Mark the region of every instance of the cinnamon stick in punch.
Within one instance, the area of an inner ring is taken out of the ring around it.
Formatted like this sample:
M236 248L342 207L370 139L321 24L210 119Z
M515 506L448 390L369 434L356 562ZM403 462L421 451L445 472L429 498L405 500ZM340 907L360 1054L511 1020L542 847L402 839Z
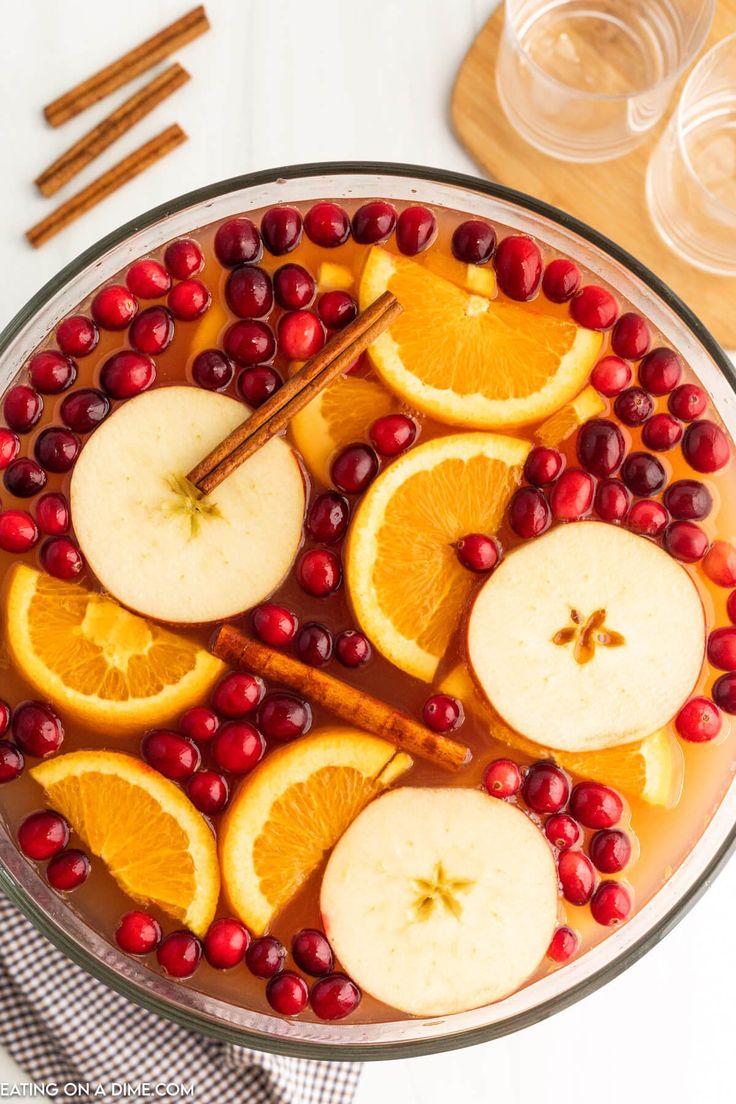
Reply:
M346 722L382 737L400 748L450 772L458 771L469 763L472 753L466 745L425 727L406 714L390 707L376 698L340 680L318 668L311 667L292 657L247 636L233 625L224 624L216 632L210 646L211 651L231 667L244 669L301 693L314 703L322 706Z

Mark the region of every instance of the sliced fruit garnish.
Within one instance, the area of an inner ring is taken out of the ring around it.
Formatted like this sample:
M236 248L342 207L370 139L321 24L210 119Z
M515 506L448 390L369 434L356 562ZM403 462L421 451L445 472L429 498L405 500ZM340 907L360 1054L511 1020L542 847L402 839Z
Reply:
M318 269L318 284L321 291L332 290L351 290L355 280L354 273L349 267L332 262L321 262Z
M20 674L36 691L67 715L94 729L114 736L167 722L202 699L225 669L223 664L199 645L129 612L108 597L43 574L23 564L16 564L7 575L4 594L4 633L11 659Z
M337 727L308 735L270 754L239 789L220 827L219 842L223 887L235 914L253 931L260 934L320 864L356 815L412 765L412 758L386 741L349 727Z
M535 430L535 437L540 444L553 447L563 441L585 422L600 415L606 408L605 400L593 386L587 386L573 400L560 409Z
M122 890L139 903L156 905L197 934L204 934L216 911L220 883L216 847L212 830L178 786L136 758L112 751L78 751L43 762L31 770L32 777L43 787L49 804L64 815L92 853L102 858Z
M320 899L324 928L342 966L364 990L393 1007L415 1015L442 1015L470 1009L501 999L524 983L542 961L555 926L558 906L558 881L551 850L538 828L520 809L474 790L401 788L378 799L360 814L335 847L324 874Z
M530 447L528 441L491 434L471 433L437 438L406 453L387 468L372 484L357 510L350 531L346 556L346 574L352 605L363 630L388 659L411 675L430 681L458 623L478 578L458 561L455 545L459 539L472 533L494 534L500 524L508 498L520 480L521 470Z
M370 252L361 277L359 299L363 310L387 289L393 292L404 307L402 316L371 346L370 356L384 382L408 402L442 422L486 429L527 425L544 418L571 400L585 383L601 347L601 334L579 327L568 319L538 313L530 306L523 307L470 293L431 271L426 266L375 247Z
M208 309L192 329L189 353L191 359L204 349L221 348L221 337L228 323L232 321L232 317L221 302L216 297Z
M483 296L487 298L495 298L497 291L495 272L492 266L486 265L466 264L448 255L431 251L425 255L423 263L430 271L444 278L474 294Z

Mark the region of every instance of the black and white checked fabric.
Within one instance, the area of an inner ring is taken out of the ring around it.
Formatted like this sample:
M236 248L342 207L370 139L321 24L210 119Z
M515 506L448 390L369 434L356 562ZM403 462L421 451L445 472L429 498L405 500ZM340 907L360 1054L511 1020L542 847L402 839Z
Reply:
M0 1041L36 1084L94 1084L108 1087L93 1100L113 1101L112 1084L194 1084L193 1096L185 1098L203 1104L351 1104L361 1070L359 1064L310 1061L270 1055L204 1038L142 1009L87 975L37 932L6 898L0 897Z

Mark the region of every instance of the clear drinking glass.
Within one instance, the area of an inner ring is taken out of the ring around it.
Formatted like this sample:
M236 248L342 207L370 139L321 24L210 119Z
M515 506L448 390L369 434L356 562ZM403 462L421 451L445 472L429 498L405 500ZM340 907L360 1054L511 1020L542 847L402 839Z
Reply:
M647 200L655 227L668 245L693 265L708 272L736 276L736 33L716 45L702 58L688 78L677 108L651 156L647 174Z
M712 22L715 0L505 0L505 21L496 64L496 80L499 99L512 126L529 144L559 159L583 162L601 161L620 156L637 146L663 115L677 79L701 49Z

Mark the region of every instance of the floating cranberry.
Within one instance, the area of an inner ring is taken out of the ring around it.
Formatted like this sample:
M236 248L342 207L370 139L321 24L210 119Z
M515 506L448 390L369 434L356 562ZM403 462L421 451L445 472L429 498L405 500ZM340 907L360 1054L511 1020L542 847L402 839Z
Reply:
M632 493L640 497L649 497L657 494L666 483L666 474L664 468L659 460L651 454L644 452L632 452L624 461L621 468L621 478Z
M615 791L599 782L580 782L573 788L570 798L570 813L586 827L596 829L613 827L617 824L623 814L623 802Z
M61 404L60 411L61 420L71 429L77 433L84 434L91 432L106 418L110 411L111 406L109 398L99 390L92 388L83 388L72 393L65 397Z
M179 720L179 728L184 735L200 743L209 742L215 735L219 728L219 720L216 714L210 709L204 706L194 706L184 712Z
M58 891L69 892L77 888L86 881L91 871L91 864L89 858L82 850L70 849L59 853L52 858L48 865L46 873L49 884Z
M701 559L707 551L709 542L706 534L696 523L688 521L675 521L667 528L664 534L664 547L674 558L687 563L694 563Z
M539 248L531 238L519 235L511 235L502 240L498 246L495 257L495 268L500 290L510 298L519 301L528 301L536 295L542 279L542 257Z
M549 527L551 520L551 513L549 505L543 492L535 488L523 487L515 492L510 501L508 509L509 525L518 536L527 539L538 536Z
M651 335L648 325L642 316L633 312L626 312L618 318L614 326L611 339L613 351L616 355L631 360L640 360L648 351L651 344ZM643 385L649 390L654 390L642 380Z
M730 444L723 430L713 422L706 420L697 420L688 425L683 438L682 448L685 458L693 469L703 473L710 473L723 468L730 458Z
M275 693L267 695L260 707L259 722L264 733L267 737L280 741L288 741L304 734L311 727L312 713L308 703L295 695L287 693Z
M334 492L326 492L316 498L309 509L306 525L309 533L315 540L329 544L335 543L344 537L349 521L349 505L347 499Z
M605 477L613 475L621 465L625 452L625 443L622 432L614 422L602 418L588 421L580 428L577 439L577 455L581 464L586 471L598 477Z
M309 310L300 310L287 313L280 318L278 325L278 334L279 348L283 355L292 360L306 360L318 352L324 343L325 335L323 327L317 315Z
M252 407L257 408L267 401L283 384L283 379L277 371L269 365L257 365L251 368L246 368L240 373L237 383L238 390L247 404Z
M261 759L265 751L265 742L260 732L253 725L243 721L231 721L222 726L212 741L212 758L218 769L234 774L244 774L251 770Z
M0 427L0 470L4 470L17 456L20 449L20 441L17 435L10 430L4 427Z
M558 872L563 895L569 903L579 906L585 905L592 897L596 879L594 869L589 859L581 851L569 849L561 852L558 858Z
M690 422L701 416L705 411L707 404L707 396L701 388L692 384L684 384L675 388L669 396L668 405L670 412L681 421Z
M316 284L310 273L298 264L290 263L280 267L275 273L273 279L273 286L276 300L279 305L286 310L296 310L308 307L312 302L316 293Z
M299 245L302 235L302 217L298 209L288 206L277 206L269 209L263 216L261 222L261 233L266 247L272 255L280 256L292 251Z
M212 923L203 941L203 949L206 960L214 969L230 969L242 963L251 940L249 932L239 921L229 918L221 918Z
M581 282L581 275L577 265L565 258L559 258L551 261L545 269L542 284L543 293L551 302L560 303L569 301L577 292Z
M237 217L228 220L221 224L215 234L214 245L215 254L218 260L224 267L232 268L240 264L253 262L259 259L262 251L261 237L254 223L248 217ZM268 218L268 212L263 220L264 225Z
M333 651L333 642L331 634L324 626L314 622L308 622L298 632L295 642L296 655L305 663L314 667L320 667L325 665L330 661Z
M597 869L602 873L617 873L624 869L630 860L632 852L631 843L626 833L617 829L603 829L594 834L589 845L590 858Z
M304 228L307 235L315 244L323 248L333 248L343 244L348 238L350 234L350 221L344 209L336 203L328 201L323 201L312 206L305 217L304 222Z
M280 1014L286 1016L294 1016L300 1014L308 1004L309 992L306 982L297 974L291 971L285 970L270 979L266 987L266 997L272 1008Z
M264 936L252 940L247 948L245 956L246 965L253 975L260 978L270 978L283 969L283 965L286 955L286 949L279 940L271 936Z
M204 264L204 256L198 244L191 239L181 239L167 245L164 255L164 263L170 274L179 280L185 280L200 272Z
M549 817L545 825L545 834L550 842L561 852L574 846L579 842L582 833L580 827L572 817L563 813L558 813Z
M202 952L202 944L191 932L181 930L173 932L164 937L159 944L156 953L158 962L167 975L180 979L189 978L194 974L200 963Z
M82 315L76 315L64 319L56 329L56 339L62 352L72 357L81 358L91 354L99 342L99 329L92 320Z
M703 569L705 573L716 585L724 587L736 587L736 548L732 543L722 540L716 540L707 552L703 561Z
M169 290L171 286L171 276L159 261L152 259L142 259L133 263L126 273L126 283L129 290L137 297L143 299L155 299L163 297Z
M342 329L355 319L358 313L358 306L355 298L346 291L334 290L327 292L320 296L317 305L318 315L324 326L331 330L338 330Z
M227 806L229 798L229 789L226 779L220 774L211 770L198 770L188 781L186 785L186 791L190 799L196 808L206 816L218 815Z
M669 414L665 413L659 413L654 415L644 425L642 433L642 442L646 447L656 451L666 451L674 447L681 439L683 432L682 424Z
M715 667L721 670L728 671L736 670L736 627L729 626L712 631L708 639L708 647L707 652L710 663Z
M422 718L425 724L435 732L445 733L457 729L464 721L464 710L460 700L447 694L434 694L425 701L422 710Z
M174 336L174 324L170 311L160 305L148 308L138 315L131 325L129 335L130 345L139 352L154 355L160 354L168 348Z
M558 963L564 963L574 956L580 945L580 937L570 928L566 926L560 926L555 931L546 953L549 958Z
M426 206L411 206L404 209L399 216L396 228L396 243L401 253L411 256L416 255L428 249L433 243L437 234L437 222L435 216Z
M95 321L101 328L114 331L123 330L128 326L138 312L138 303L134 295L123 285L110 285L101 289L95 296L91 304L91 312Z
M323 549L315 549L305 553L301 558L297 567L297 579L304 590L309 594L315 597L327 597L339 588L342 580L342 566L339 558L334 552Z
M43 408L43 400L35 389L26 385L20 384L11 388L7 393L4 399L3 408L4 417L10 429L20 433L27 433L37 423L41 416Z
M719 710L709 698L702 696L698 696L689 700L680 710L675 719L675 726L678 733L685 741L697 743L707 742L715 738L721 730L722 720ZM719 703L724 709L723 698L727 697L730 701L731 691L727 689ZM736 692L733 699L736 712Z
M34 355L31 359L28 366L31 383L41 394L54 394L64 391L74 383L77 373L77 366L70 357L53 350L45 350Z
M103 390L114 399L125 399L133 397L150 388L156 378L156 367L154 362L149 356L129 350L124 350L110 356L103 365L100 377L100 384Z
M392 457L401 454L414 443L418 432L418 427L412 418L403 414L388 414L378 419L371 425L369 433L372 442L381 455Z
M669 514L665 507L659 502L650 500L640 500L631 507L628 518L628 526L634 532L648 536L656 536L663 532L669 521Z
M264 682L258 677L246 672L231 672L222 679L215 688L212 695L212 703L216 711L223 716L232 719L236 719L246 716L256 708L263 698L265 691Z
M604 331L610 329L616 320L618 312L618 306L614 297L608 290L596 285L587 285L571 300L570 309L571 316L580 325L588 329L599 331Z
M115 933L115 938L121 949L127 953L135 955L145 955L154 950L160 942L162 934L160 926L154 917L142 911L131 911L122 916Z
M5 510L0 513L0 549L6 552L15 553L22 553L30 550L38 540L38 528L33 518L28 512L21 510Z
M195 743L179 733L165 729L152 729L142 737L140 749L142 758L151 766L165 777L175 781L184 781L190 778L199 767L201 762L201 754Z
M84 559L77 543L69 537L58 536L50 538L44 542L40 550L40 562L45 571L50 575L61 580L70 581L78 577L84 569Z
M556 479L562 470L564 462L562 454L557 449L541 446L537 446L531 450L527 457L524 468L524 476L530 484L540 487L549 485Z
M265 270L255 265L244 265L234 268L228 275L225 292L228 305L235 315L244 319L263 318L270 312L274 300L271 278Z
M630 387L617 396L614 405L614 411L619 420L628 426L635 427L643 424L652 414L654 410L654 401L649 393L638 387Z
M572 521L580 519L590 512L592 506L594 493L594 482L590 475L578 469L567 469L559 478L551 489L549 498L552 514L558 520Z
M719 677L713 686L712 690L712 694L715 704L722 710L732 715L736 715L736 672L729 672ZM693 740L692 735L685 738ZM691 704L688 703L684 708L685 709ZM703 737L704 739L713 737Z
M711 493L703 483L695 480L684 479L673 482L665 491L663 501L672 516L679 520L700 520L708 516L712 509L713 501Z
M513 797L520 789L522 781L521 771L517 763L510 759L500 758L489 763L485 769L483 776L483 784L489 795L499 798Z
M265 322L256 320L244 320L235 323L229 327L224 336L224 349L227 355L239 364L248 366L271 360L276 350L276 341L272 330Z
M470 219L459 224L454 230L451 241L452 253L458 260L467 264L482 265L488 263L492 257L496 247L497 237L494 227L488 223L477 219Z
M297 966L312 976L318 977L330 973L334 965L334 956L328 940L322 932L315 929L301 929L292 939L292 955Z
M217 391L224 391L232 381L234 373L233 367L227 356L218 349L206 349L197 354L192 365L192 378L198 386L208 390Z
M568 779L560 768L549 762L539 762L532 765L528 770L522 786L522 796L529 808L538 813L556 813L565 805L570 791Z
M614 926L624 921L630 913L633 906L631 896L627 888L619 882L613 881L604 881L596 890L590 905L591 913L596 922L604 926Z
M379 200L369 202L361 206L355 213L352 220L352 230L355 241L361 244L374 244L385 241L389 238L394 231L397 221L397 213L395 208L386 201Z
M333 482L338 489L348 494L358 494L365 490L378 473L379 463L375 452L369 446L361 444L354 444L348 446L340 452L333 462L331 469L331 477Z
M491 571L497 564L499 560L499 546L495 540L483 534L468 534L459 540L455 546L458 559L463 566L472 571L482 573Z
M631 505L632 497L627 488L617 479L608 479L600 482L596 489L594 504L595 511L601 519L611 522L622 522L627 515Z
M357 986L345 975L335 973L318 980L311 991L310 1000L311 1006L315 1014L322 1020L333 1021L345 1018L355 1010L361 1001L361 993Z
M79 438L69 429L56 427L48 427L39 435L34 444L34 452L37 459L47 471L55 473L64 473L70 470L77 458L81 445Z
M21 775L24 769L25 763L22 752L14 744L7 740L0 740L0 785L13 781Z
M258 636L263 642L276 647L284 647L294 639L298 626L298 619L294 613L282 606L270 602L257 607L253 614L253 625Z
M355 630L345 630L336 636L334 644L336 659L348 668L358 668L368 662L371 657L372 649L368 638L363 634Z
M607 397L613 397L622 393L631 384L632 374L630 365L615 355L610 355L602 358L594 367L591 374L591 382L598 392Z
M174 286L169 293L167 299L167 306L175 318L184 321L192 321L202 316L211 304L211 295L209 290L202 281L195 279L188 279Z
M57 813L45 810L29 814L18 827L17 837L20 848L25 856L37 861L47 860L62 851L68 844L70 832L66 820Z
M35 460L25 457L19 457L10 464L5 470L3 479L6 489L14 496L20 498L30 498L45 488L47 480L46 473Z
M673 350L663 347L654 349L646 355L639 366L638 374L641 385L650 393L656 395L662 395L669 394L678 384L683 372L683 364L681 359Z
M9 726L11 717L11 709L7 702L0 699L0 735L6 732Z

